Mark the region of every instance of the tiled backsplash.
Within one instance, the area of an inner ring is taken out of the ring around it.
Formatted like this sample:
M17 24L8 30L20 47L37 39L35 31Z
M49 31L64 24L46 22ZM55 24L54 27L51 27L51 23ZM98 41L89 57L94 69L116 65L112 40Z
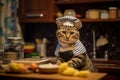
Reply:
M108 51L108 55L109 59L116 60L120 59L120 35L119 37L120 31L119 32L120 28L120 23L118 22L100 22L96 23L83 23L83 27L80 30L80 40L82 41L86 48L88 52L88 54L92 59L93 53L93 34L92 32L94 28L96 35L95 33L96 41L97 41L101 35L106 37L108 40L108 44L96 48L96 55L97 53L96 57L99 58L104 58L104 55L105 51ZM22 29L25 42L35 42L35 38L40 37L40 38L42 37L46 37L49 41L49 43L47 45L47 55L50 56L54 56L54 51L56 47L57 43L56 34L56 24L52 23L31 23L26 24L22 24Z

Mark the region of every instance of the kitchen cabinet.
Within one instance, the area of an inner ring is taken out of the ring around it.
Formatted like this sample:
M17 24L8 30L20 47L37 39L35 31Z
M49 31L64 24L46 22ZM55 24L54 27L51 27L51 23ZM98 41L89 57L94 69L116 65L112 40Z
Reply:
M98 70L100 72L107 73L107 77L106 75L107 80L120 80L120 75L119 77L120 71L120 62L118 61L112 61L110 60L106 61L102 60L104 61L100 60L93 60L94 64Z
M86 11L89 9L101 9L108 10L109 7L114 6L120 8L119 2L120 2L119 0L28 0L30 1L24 0L19 0L19 7L18 9L19 21L25 23L27 22L30 23L47 22L55 22L56 15L59 11L60 12L63 14L66 9L73 9L77 12L76 13L81 15L81 18L80 18L82 22L107 22L120 21L120 19L87 19L85 18L86 14Z
M64 11L67 9L71 9L75 10L77 15L79 14L81 16L79 17L82 22L117 22L115 21L120 22L120 18L112 19L107 18L109 19L99 19L101 18L97 19L92 19L86 18L86 12L90 9L92 9L99 10L99 14L100 12L100 10L104 10L108 10L108 14L109 12L109 7L117 7L119 10L120 6L120 3L119 5L120 1L118 0L66 0L68 1L64 0L66 1L62 0L57 0L55 3L56 10L56 14L58 12L62 12L60 13L64 14Z
M19 5L18 12L20 24L21 22L24 23L30 23L45 22L52 22L53 20L52 16L53 18L53 4L52 6L53 0L28 0L30 1L26 0L19 0Z

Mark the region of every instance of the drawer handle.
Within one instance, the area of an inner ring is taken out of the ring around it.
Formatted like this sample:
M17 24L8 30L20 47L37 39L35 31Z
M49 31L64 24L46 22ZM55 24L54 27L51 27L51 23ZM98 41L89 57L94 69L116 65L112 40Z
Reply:
M41 19L44 15L42 13L40 14L27 14L26 17L41 17Z

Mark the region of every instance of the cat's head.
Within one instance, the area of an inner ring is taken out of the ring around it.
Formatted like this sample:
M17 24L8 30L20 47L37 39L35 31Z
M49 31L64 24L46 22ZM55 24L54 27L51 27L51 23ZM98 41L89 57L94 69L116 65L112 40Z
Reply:
M79 30L82 26L82 24L79 19L76 18L71 16L63 16L65 17L58 18L56 19L57 29L56 35L59 41L66 44L71 44L77 41L79 38L80 37Z

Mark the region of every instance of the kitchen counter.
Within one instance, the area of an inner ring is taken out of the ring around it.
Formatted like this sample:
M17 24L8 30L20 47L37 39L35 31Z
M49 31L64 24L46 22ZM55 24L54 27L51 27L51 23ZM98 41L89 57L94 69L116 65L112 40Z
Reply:
M108 74L104 73L91 73L86 77L79 77L65 76L58 74L47 74L35 73L21 74L14 74L0 73L0 79L5 80L105 80L105 76Z
M94 62L93 60L94 64L98 70L98 71L103 73L107 73L107 80L120 80L120 75L119 77L120 71L120 61L118 60L119 61L106 60L108 61L103 60L105 61L101 60L94 60Z

